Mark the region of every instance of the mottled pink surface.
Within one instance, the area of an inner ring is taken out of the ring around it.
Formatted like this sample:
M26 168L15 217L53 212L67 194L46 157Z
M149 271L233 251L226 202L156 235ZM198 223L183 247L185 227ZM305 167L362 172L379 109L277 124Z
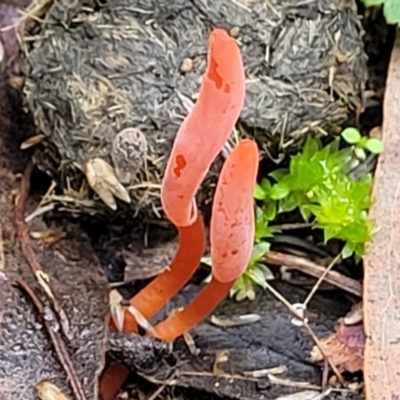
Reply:
M364 353L365 343L365 336L363 323L355 325L347 326L345 324L341 323L336 333L337 339L342 343L351 348L356 349L358 356L363 357Z
M4 56L3 60L0 60L0 69L11 75L19 75L20 73L19 63L17 61L20 47L19 44L18 37L22 32L23 28L22 23L17 23L21 18L21 12L17 7L7 4L0 4L0 39L4 52ZM12 26L11 30L6 28Z

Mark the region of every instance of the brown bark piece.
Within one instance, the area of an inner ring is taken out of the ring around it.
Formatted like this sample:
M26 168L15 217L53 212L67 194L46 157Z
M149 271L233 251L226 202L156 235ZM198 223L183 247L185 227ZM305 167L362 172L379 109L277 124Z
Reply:
M376 202L371 211L371 217L376 221L377 229L373 242L369 247L365 260L364 299L364 314L366 341L364 365L366 396L366 400L393 400L400 399L400 256L400 119L400 31L397 36L390 63L385 96L383 132L384 152L380 157L377 168L373 195Z

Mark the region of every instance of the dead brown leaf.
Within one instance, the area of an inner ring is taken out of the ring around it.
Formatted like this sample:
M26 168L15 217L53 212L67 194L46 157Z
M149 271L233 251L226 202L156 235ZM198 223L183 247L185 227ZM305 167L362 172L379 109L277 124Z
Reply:
M319 340L326 356L330 358L334 365L341 371L355 372L363 370L364 357L365 337L363 326L362 324L348 326L344 324L343 320L339 320L339 325L336 332L326 338ZM316 345L311 352L311 359L316 362L322 361L324 357L318 347Z

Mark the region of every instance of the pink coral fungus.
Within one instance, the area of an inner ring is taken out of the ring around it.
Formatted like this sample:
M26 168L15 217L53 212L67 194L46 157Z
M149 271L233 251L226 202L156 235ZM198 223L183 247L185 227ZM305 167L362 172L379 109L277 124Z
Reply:
M254 213L253 190L255 185L258 166L258 148L252 140L243 140L235 148L223 166L214 198L211 228L211 240L212 280L200 293L183 311L176 313L155 327L156 336L165 340L172 340L181 335L197 324L211 312L225 298L235 281L245 270L250 259L254 237Z
M162 183L161 198L164 211L169 219L177 226L188 226L193 224L197 216L197 209L194 198L213 161L221 150L229 136L238 118L244 102L245 94L245 76L240 51L234 40L223 30L216 29L211 34L209 40L209 49L207 69L203 79L198 100L178 131L166 169L164 178Z
M243 140L236 147L224 165L218 183L213 203L210 234L211 246L212 269L213 275L219 282L229 282L238 278L245 270L250 259L253 245L255 228L253 192L256 181L256 177L258 166L258 148L253 140Z
M245 91L245 74L239 49L235 41L223 30L215 29L210 35L207 69L202 82L199 99L184 121L177 134L167 165L162 185L161 196L163 208L167 216L179 231L179 248L176 256L169 268L131 299L130 303L144 318L148 319L155 315L189 280L198 266L205 249L205 232L202 218L196 206L195 196L212 163L220 152L233 129L244 103ZM234 282L245 270L250 258L254 235L254 213L253 190L255 184L259 158L258 149L254 141L247 139L238 143L223 165L216 189L213 205L210 231L212 266L212 279L186 308L172 315L152 328L151 334L160 339L171 341L183 334L203 319L226 297ZM137 323L133 315L125 313L124 331L137 332Z

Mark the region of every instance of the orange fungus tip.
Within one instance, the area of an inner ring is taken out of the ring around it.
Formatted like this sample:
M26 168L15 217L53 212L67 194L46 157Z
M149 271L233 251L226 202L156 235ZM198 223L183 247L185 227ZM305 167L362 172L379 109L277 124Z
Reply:
M207 69L201 86L198 100L181 125L177 133L165 171L161 189L161 200L164 211L168 218L177 226L188 226L194 222L193 215L193 200L202 182L216 157L223 147L239 117L245 98L245 73L239 48L234 40L223 29L215 29L209 36L209 49L207 61Z
M226 161L221 171L214 198L210 228L210 232L212 267L213 276L220 282L229 282L238 278L246 269L250 259L253 245L255 227L253 194L258 168L259 154L257 146L254 141L247 139L240 142L235 148Z

